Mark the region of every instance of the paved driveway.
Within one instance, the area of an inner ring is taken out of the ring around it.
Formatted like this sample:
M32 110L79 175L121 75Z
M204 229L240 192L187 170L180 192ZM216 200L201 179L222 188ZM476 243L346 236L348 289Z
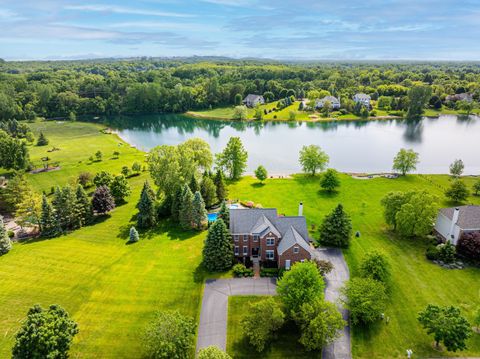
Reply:
M340 289L349 278L349 271L341 250L336 248L332 248L326 249L320 248L315 250L315 254L318 258L331 261L335 268L326 277L326 283L325 300L336 303L342 313L344 320L348 322L348 314L347 310L343 309L338 300L340 296ZM350 329L347 325L342 332L342 336L329 346L323 349L322 359L348 359L352 358L351 354L350 337Z
M227 324L228 312L228 297L231 295L276 295L276 281L272 278L232 278L228 279L206 280L200 316L200 322L198 330L197 347L197 351L203 348L211 345L215 345L226 351Z

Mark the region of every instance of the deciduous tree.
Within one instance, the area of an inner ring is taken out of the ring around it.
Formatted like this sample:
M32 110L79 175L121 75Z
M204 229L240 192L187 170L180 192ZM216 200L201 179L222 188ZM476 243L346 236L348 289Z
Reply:
M197 355L197 359L233 359L228 354L216 346L209 346L204 348L200 349Z
M449 171L450 169L450 173L453 177L457 178L461 176L464 170L464 166L465 168L463 161L460 159L456 159L450 166Z
M235 180L240 179L246 168L248 156L247 152L244 148L242 143L239 137L231 137L225 149L221 153L217 154L216 161L218 167L224 170L229 174L230 179Z
M446 197L450 199L452 201L458 203L464 202L468 197L470 194L468 189L466 185L463 181L459 179L454 179L456 180L453 180L450 186L445 192Z
M419 154L410 149L410 150L405 149L401 149L395 157L393 163L393 170L398 171L404 176L408 173L414 171L419 161Z
M92 206L95 212L101 214L105 214L114 209L115 207L115 202L113 197L110 192L110 189L106 186L101 186L96 188L92 200Z
M268 177L268 173L264 166L260 165L255 171L255 175L257 179L261 182L262 182Z
M320 182L321 188L329 192L333 192L340 186L340 182L338 174L336 170L332 169L327 169L327 170L322 176Z
M317 171L321 171L325 169L329 161L329 157L319 146L313 145L303 146L300 152L300 156L299 160L301 165L304 172L312 175L313 177Z
M129 196L131 192L130 186L128 182L124 176L122 175L117 175L119 176L115 176L115 177L110 185L110 189L111 193L115 200L115 203L119 204L125 201L125 197Z

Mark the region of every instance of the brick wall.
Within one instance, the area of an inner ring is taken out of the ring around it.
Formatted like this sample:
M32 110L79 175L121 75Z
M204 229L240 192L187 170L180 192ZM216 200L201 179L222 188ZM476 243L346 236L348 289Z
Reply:
M302 260L310 260L311 256L309 252L307 251L302 247L297 245L294 245L279 256L278 260L278 264L279 268L285 268L285 264L286 260L290 260L291 261L290 265L292 266L294 263L299 262ZM294 253L294 249L295 247L299 248L299 249L298 253Z

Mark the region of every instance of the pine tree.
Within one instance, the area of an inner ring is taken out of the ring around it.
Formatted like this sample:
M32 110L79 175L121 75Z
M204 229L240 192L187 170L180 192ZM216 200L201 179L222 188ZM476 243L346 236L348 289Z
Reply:
M216 187L214 183L211 178L207 175L204 175L202 181L200 188L201 195L205 202L206 207L209 208L211 207L218 202L216 192Z
M60 229L55 218L54 210L52 206L48 201L46 196L43 194L42 203L42 211L41 215L40 224L41 236L45 238L52 238L58 236L60 232Z
M114 177L114 179L109 187L110 187L111 193L114 198L116 203L118 204L124 202L126 197L130 195L131 191L129 184L124 175L119 175Z
M91 201L83 187L79 184L76 191L76 207L79 224L80 227L85 225L91 223L93 219L93 211Z
M190 180L189 187L193 194L194 193L198 191L200 191L200 187L195 175L192 175L191 182Z
M218 219L209 227L208 233L203 250L203 262L205 267L210 271L222 271L230 269L233 263L233 245L229 233L225 224L222 219Z
M196 191L194 197L192 204L192 220L193 218L194 227L199 230L201 229L203 224L208 220L207 217L207 212L205 208L205 203L199 191Z
M337 247L348 247L350 241L352 229L352 225L349 216L345 213L341 204L339 204L333 211L333 212L326 216L321 226L320 231L320 243L325 245L329 245Z
M194 197L190 189L187 185L184 185L182 194L182 198L179 213L179 219L180 225L184 228L191 228L193 221L193 199Z
M154 193L149 184L148 181L145 181L137 207L139 210L137 217L137 225L141 228L148 228L154 226L156 222L155 204L155 200Z
M138 232L135 227L132 226L130 230L129 238L129 242L132 243L138 242L139 240L139 236Z
M230 217L229 216L230 214L229 209L227 206L226 201L223 201L219 212L218 215L218 217L222 219L227 227L228 229L229 225L229 221Z
M172 198L171 211L171 217L173 221L178 222L180 217L180 210L182 198L183 191L183 187L179 186L178 186Z
M76 196L71 187L70 186L66 186L61 189L57 186L54 193L54 197L52 201L53 206L55 211L56 220L62 231L65 231L74 228L78 226L79 222L76 205Z
M108 187L103 185L96 188L92 200L92 206L95 211L100 214L104 214L114 209L115 208L115 204L113 196L112 196Z
M0 256L8 253L12 248L12 244L11 242L4 224L3 217L0 216Z
M40 132L39 136L37 140L37 146L43 146L48 145L49 141L45 136L43 132Z
M225 185L223 172L219 169L218 169L215 176L214 181L216 188L216 193L218 201L224 201L228 195L228 191Z

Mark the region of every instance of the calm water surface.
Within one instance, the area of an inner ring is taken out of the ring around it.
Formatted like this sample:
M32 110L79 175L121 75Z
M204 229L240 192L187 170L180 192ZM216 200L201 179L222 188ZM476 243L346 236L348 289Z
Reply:
M400 120L326 123L274 122L241 122L195 119L179 115L156 115L112 119L108 123L118 131L121 138L140 149L147 151L156 146L164 144L175 145L193 137L200 137L209 143L214 153L221 151L232 135L240 137L249 154L248 171L252 172L260 164L264 165L270 173L285 174L299 172L298 153L302 146L312 144L318 145L330 155L330 166L341 171L356 172L369 172L390 171L393 158L400 148L411 148L420 154L419 173L448 173L449 164L458 157L464 160L466 174L480 174L480 117L441 116L440 118L427 118L417 121Z

